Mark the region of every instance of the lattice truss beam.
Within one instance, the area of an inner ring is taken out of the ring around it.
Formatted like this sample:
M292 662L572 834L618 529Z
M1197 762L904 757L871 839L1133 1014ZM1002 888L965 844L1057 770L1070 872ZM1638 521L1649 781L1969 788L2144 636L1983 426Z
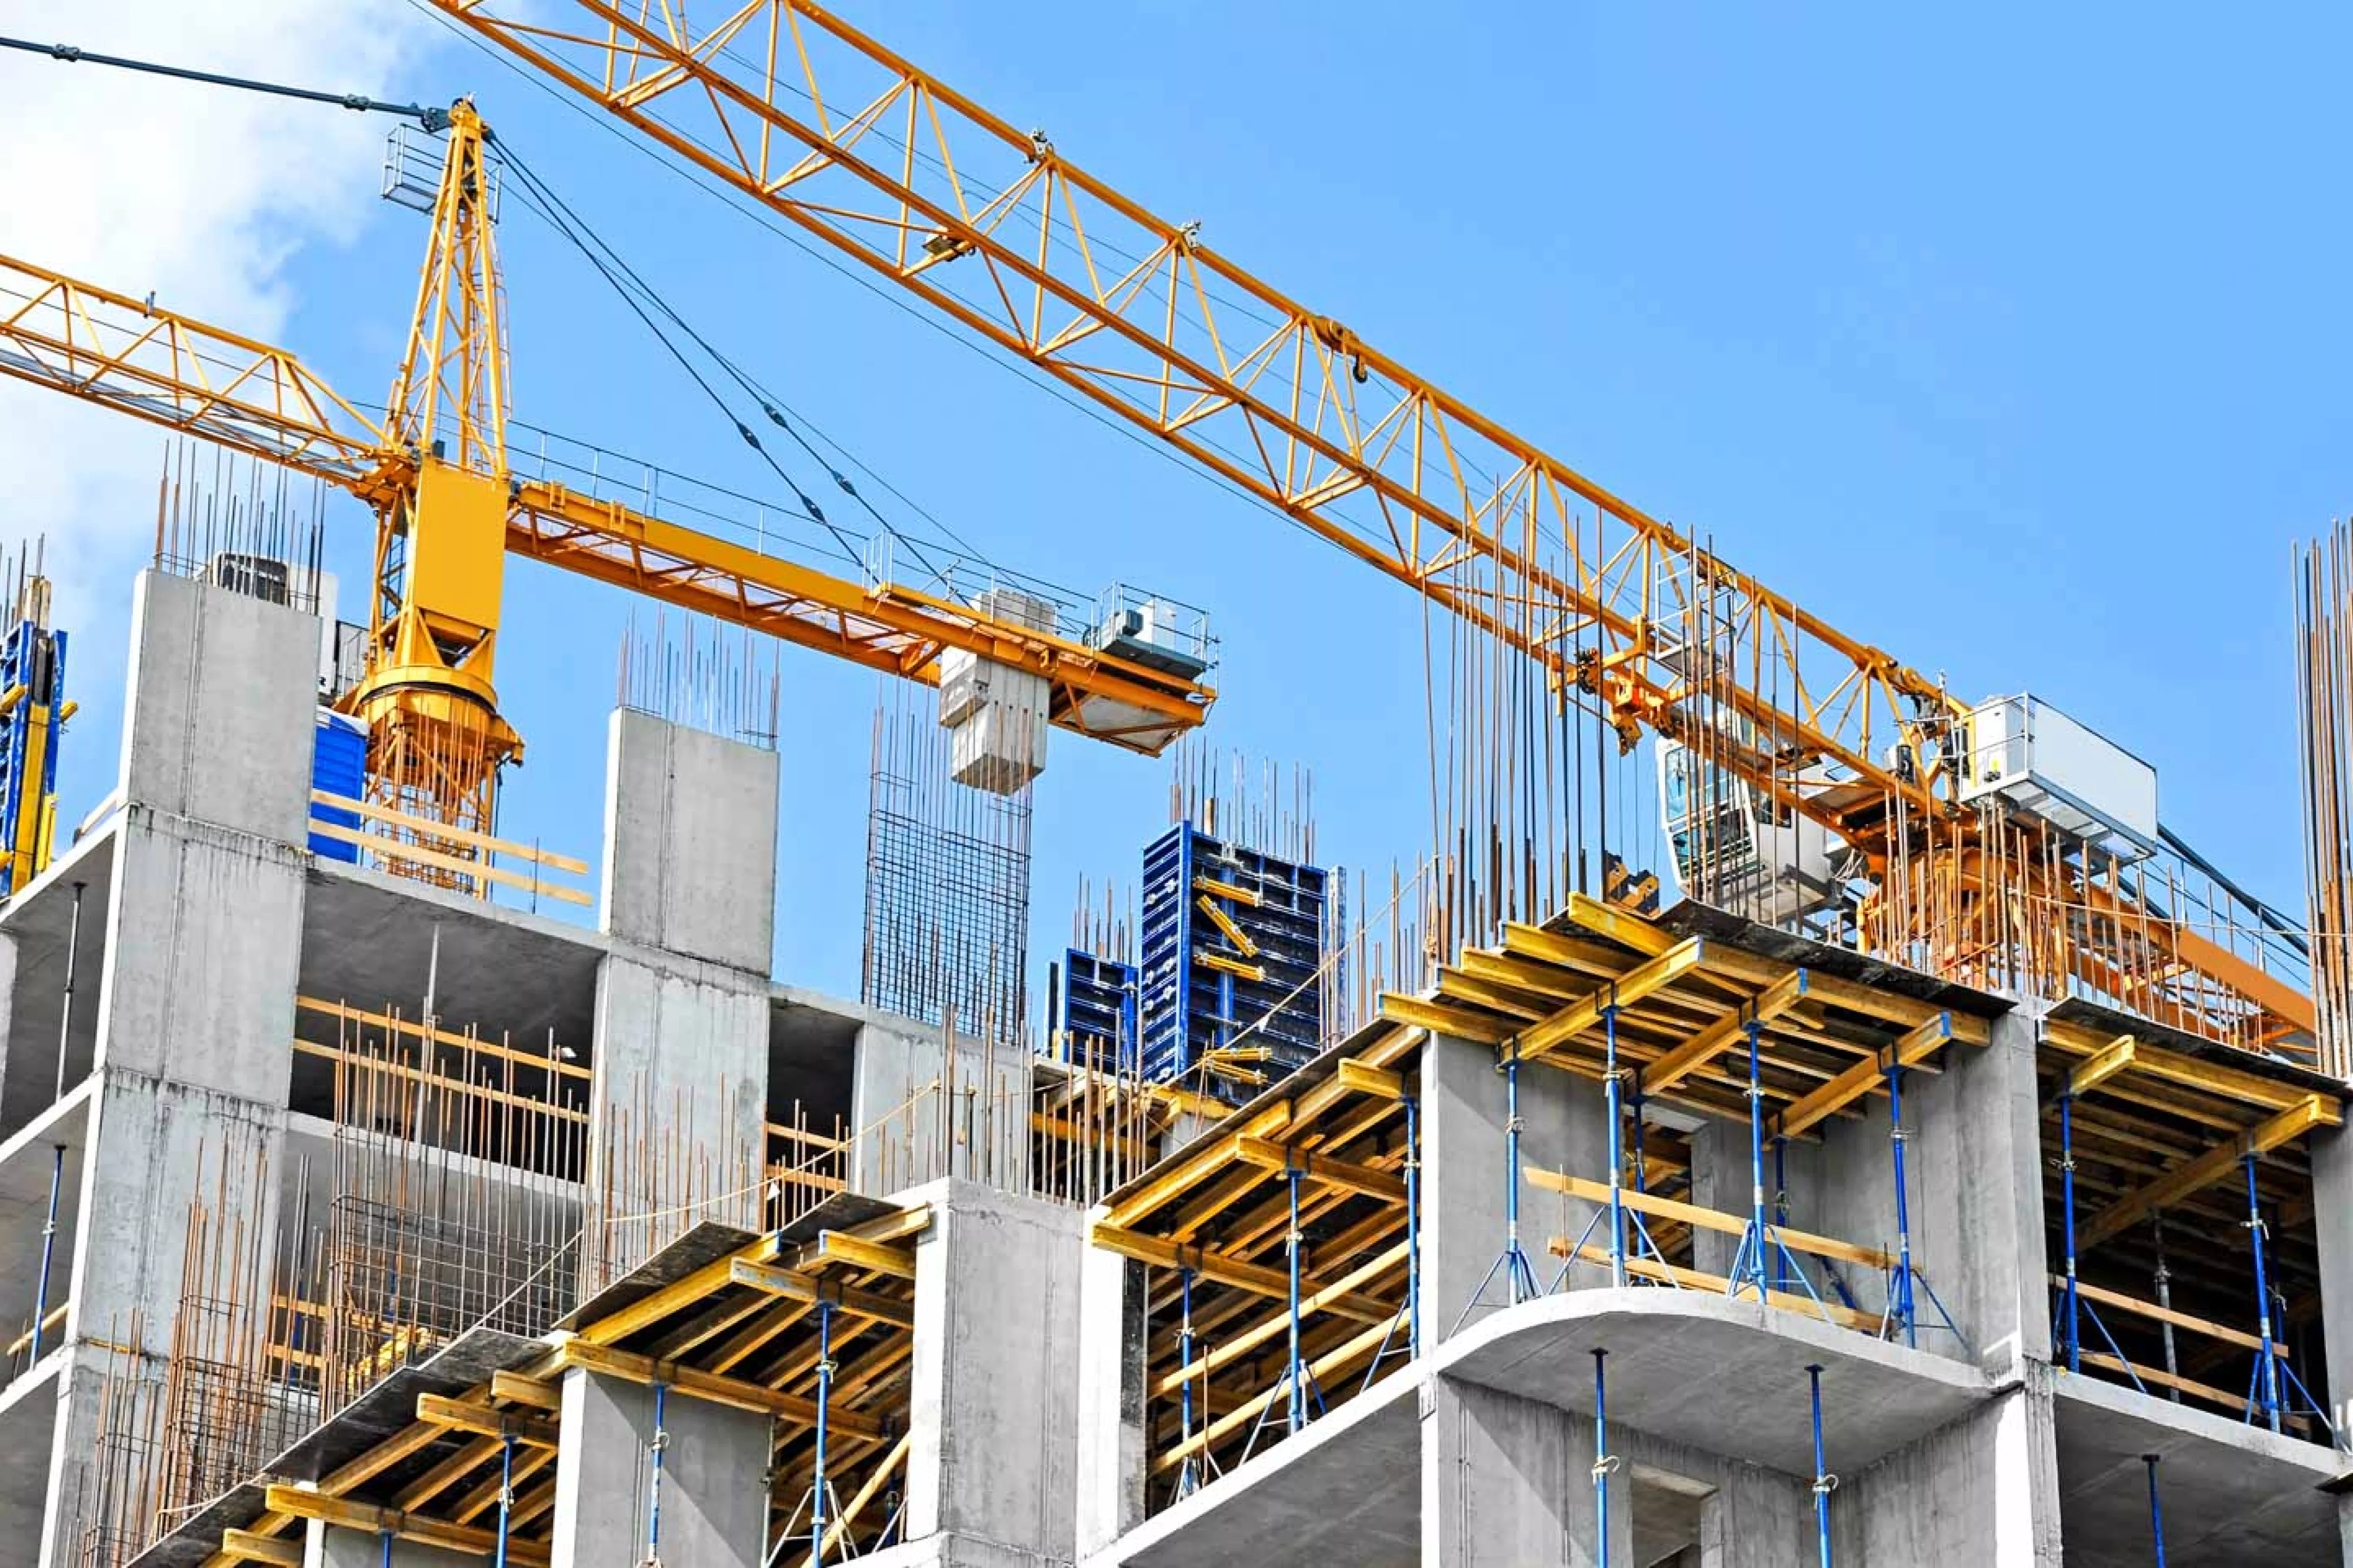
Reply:
M434 0L441 10L641 131L668 149L898 282L982 337L1153 434L1319 534L1575 679L1582 646L1620 713L1673 734L1694 691L1727 700L1747 724L1741 760L1761 783L1799 795L1797 770L1813 762L1926 805L1942 779L1926 738L1951 709L1938 687L1882 650L1851 637L1428 382L1339 323L1290 299L1204 243L1198 226L1157 216L1062 157L1045 134L1018 130L818 6L797 0L753 0L694 26L681 9L579 0L530 15L500 0ZM1731 668L1692 668L1661 630L1703 596ZM1913 740L1928 773L1907 782L1883 766L1888 746Z
M519 1367L495 1373L457 1395L418 1394L413 1422L347 1459L311 1487L269 1484L260 1515L222 1533L206 1568L243 1562L299 1562L302 1523L310 1519L461 1552L491 1554L498 1543L502 1462L508 1438L515 1440L506 1560L524 1565L550 1561L562 1373L575 1367L771 1417L775 1437L769 1541L774 1544L815 1476L820 1301L832 1304L826 1467L834 1495L828 1550L870 1547L887 1523L883 1496L903 1483L913 1316L913 1239L930 1221L921 1205L827 1229L822 1215L734 1247L673 1281L649 1264L646 1288L598 1298L611 1305ZM799 1563L807 1553L787 1546L777 1561Z
M936 685L942 652L955 647L1047 678L1054 724L1133 750L1155 752L1204 719L1216 696L1210 688L1102 652L1069 637L998 619L946 596L888 582L859 583L539 478L517 478L509 488L508 551L900 678ZM290 353L26 261L0 257L0 373L307 473L353 493L380 510L415 491L417 459ZM1113 710L1108 703L1139 710L1145 717L1109 724L1092 716Z

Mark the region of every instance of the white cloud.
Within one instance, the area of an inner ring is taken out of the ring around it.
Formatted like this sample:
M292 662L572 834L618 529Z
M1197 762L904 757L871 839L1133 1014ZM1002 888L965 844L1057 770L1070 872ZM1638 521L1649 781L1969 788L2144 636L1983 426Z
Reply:
M386 118L13 52L0 53L0 145L9 149L0 184L0 250L138 296L153 289L169 306L266 341L279 342L294 302L287 263L307 243L348 241L375 204ZM61 618L102 661L120 647L127 574L151 548L164 437L155 428L18 383L0 381L0 474L7 475L0 541L46 534ZM5 31L113 54L321 89L403 98L404 68L439 37L429 22L398 0L83 0L83 4L5 6Z

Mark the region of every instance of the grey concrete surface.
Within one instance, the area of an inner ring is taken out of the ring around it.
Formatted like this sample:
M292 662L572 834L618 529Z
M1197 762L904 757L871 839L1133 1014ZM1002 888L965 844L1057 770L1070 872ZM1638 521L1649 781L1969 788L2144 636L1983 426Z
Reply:
M767 975L771 968L776 885L778 761L776 752L714 735L624 708L612 713L609 726L600 930L628 942Z
M1113 1546L1082 1556L1088 1568L1217 1568L1243 1560L1272 1568L1398 1568L1420 1561L1420 1379L1399 1373L1294 1436L1261 1448L1248 1463L1144 1522ZM1155 1487L1165 1501L1169 1478L1161 1477Z
M2268 1568L2333 1568L2344 1561L2338 1535L2337 1500L2318 1489L2345 1468L2345 1460L2321 1446L2251 1428L2236 1420L2089 1378L2054 1375L2056 1463L2066 1562L2070 1568L2136 1568L2154 1561L2144 1454L2156 1454L2168 1568L2217 1568L2258 1563Z
M1590 1568L1630 1561L1633 1543L1630 1476L1622 1465L1599 1470L1595 1426L1590 1417L1542 1398L1533 1398L1440 1373L1430 1378L1430 1405L1421 1446L1420 1562L1428 1568Z
M1090 1245L1080 1258L1079 1348L1073 1373L1077 1386L1076 1521L1074 1551L1082 1559L1100 1551L1144 1521L1146 1492L1145 1277L1145 1266Z
M650 1557L696 1568L752 1568L761 1563L765 1542L768 1422L762 1416L670 1393L663 1402L661 1427L669 1438L661 1458L659 1543L652 1541L652 1445L657 1395L652 1388L575 1369L564 1375L552 1548L553 1568L638 1568Z
M911 1357L905 1534L910 1541L947 1532L1067 1561L1074 1553L1078 1408L1070 1372L1080 1353L1078 1317L1083 1215L1067 1206L1007 1194L960 1179L915 1187L903 1197L931 1205L930 1224L916 1243L914 1342Z
M59 1350L47 1353L40 1363L13 1380L0 1394L0 1548L12 1543L34 1543L40 1540L58 1410L58 1384L69 1354Z
M65 1303L71 1289L83 1178L82 1155L90 1135L96 1081L86 1078L0 1146L0 1327L11 1340L33 1321L41 1290L41 1263L54 1179L60 1168L56 1151L63 1149L62 1180L55 1182L58 1227L51 1247L47 1308ZM56 1331L44 1337L54 1345Z
M73 930L74 882L82 883L81 921L75 950L74 1026L63 1037L68 1084L88 1076L94 1058L102 954L112 885L118 817L58 858L43 876L0 908L0 1136L12 1133L55 1100L69 933Z
M301 845L307 836L319 628L317 617L189 579L150 570L140 574L135 590L121 756L121 792L125 801L277 843Z
M1494 1048L1449 1037L1433 1037L1422 1051L1421 1087L1424 1342L1433 1344L1511 1301L1508 1279L1493 1268L1505 1248L1507 1189L1506 1137L1508 1087ZM1532 1064L1520 1068L1521 1165L1606 1173L1608 1124L1600 1085L1554 1068ZM1546 1237L1566 1226L1572 1241L1591 1206L1569 1201L1544 1194L1520 1180L1520 1240L1539 1288L1548 1285L1560 1262L1546 1254ZM1597 1277L1586 1268L1578 1274L1588 1283Z
M1471 1327L1430 1357L1432 1372L1589 1415L1594 1400L1592 1349L1609 1350L1609 1407L1613 1418L1670 1440L1789 1474L1812 1474L1806 1366L1821 1364L1825 1428L1832 1466L1852 1471L1957 1419L1994 1394L1994 1383L1978 1372L1926 1352L1910 1351L1790 1312L1699 1291L1630 1288L1571 1292L1528 1303Z
M1857 1465L1838 1444L1829 1446L1828 1465L1839 1480L1831 1506L1834 1546L1840 1560L1866 1563L1986 1563L2025 1568L2058 1568L2062 1546L2049 1395L2039 1388L2013 1382L1951 1423L1868 1463Z

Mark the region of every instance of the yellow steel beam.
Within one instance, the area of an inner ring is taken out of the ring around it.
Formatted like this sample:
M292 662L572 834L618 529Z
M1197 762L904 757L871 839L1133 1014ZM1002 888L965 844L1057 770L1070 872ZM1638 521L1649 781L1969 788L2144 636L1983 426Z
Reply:
M1853 1064L1778 1112L1772 1121L1778 1134L1795 1138L1875 1089L1891 1062L1909 1068L1927 1059L1956 1037L1950 1015L1941 1014L1910 1029L1890 1047L1884 1047Z
M1640 1070L1637 1079L1644 1095L1663 1091L1710 1062L1725 1048L1745 1038L1746 1024L1752 1020L1761 1025L1776 1017L1807 994L1808 973L1800 967L1770 985L1752 1002L1704 1027Z
M1751 1221L1746 1217L1627 1188L1620 1188L1617 1196L1625 1206L1697 1227L1734 1236L1745 1235ZM1794 1249L1882 1271L1895 1267L1897 1260L1894 1254L1778 1224L1772 1226L1773 1235ZM1530 1184L1585 1201L1607 1205L1612 1195L1608 1184L1535 1166L1527 1166L1524 1173Z
M1293 1121L1293 1105L1287 1100L1280 1100L1253 1111L1237 1124L1220 1127L1219 1135L1200 1140L1163 1171L1146 1177L1125 1196L1115 1198L1103 1218L1114 1227L1128 1227L1198 1185L1229 1168L1233 1163L1232 1136L1266 1136L1282 1131Z
M1255 958L1259 952L1258 945L1239 924L1209 897L1205 894L1197 897L1196 904L1244 958Z
M2264 1153L2318 1127L2340 1125L2341 1116L2332 1099L2316 1093L2306 1095L2296 1106L2275 1114L2234 1140L2214 1146L2202 1154L2115 1202L2081 1226L2077 1251L2084 1252L2141 1220L2233 1173L2246 1155Z
M915 1278L915 1259L905 1250L884 1244L862 1239L839 1231L821 1231L813 1243L804 1249L798 1268L805 1270L832 1264L911 1280Z
M1342 1058L1337 1064L1335 1078L1348 1091L1389 1100L1402 1100L1406 1093L1404 1076L1399 1072L1372 1066L1358 1058Z

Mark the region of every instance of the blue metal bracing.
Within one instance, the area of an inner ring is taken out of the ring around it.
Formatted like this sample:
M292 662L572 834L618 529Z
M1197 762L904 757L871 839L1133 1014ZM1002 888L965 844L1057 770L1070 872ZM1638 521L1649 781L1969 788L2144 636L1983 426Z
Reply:
M23 691L0 720L0 836L5 836L11 854L0 860L0 895L16 891L20 866L27 881L46 859L40 847L55 792L59 735L63 721L67 636L27 617L17 620L0 647L0 691Z
M1074 948L1066 951L1060 1016L1053 1022L1070 1061L1104 1071L1134 1070L1138 1064L1138 971L1134 965L1103 958Z
M1229 844L1188 825L1179 825L1151 845L1145 855L1140 989L1143 1070L1162 1081L1189 1074L1215 1051L1241 1052L1238 1065L1269 1081L1282 1079L1314 1057L1323 1046L1323 987L1317 981L1337 890L1325 870ZM1242 1077L1205 1074L1196 1086L1236 1104L1259 1087ZM1205 906L1205 901L1242 934L1239 944Z

